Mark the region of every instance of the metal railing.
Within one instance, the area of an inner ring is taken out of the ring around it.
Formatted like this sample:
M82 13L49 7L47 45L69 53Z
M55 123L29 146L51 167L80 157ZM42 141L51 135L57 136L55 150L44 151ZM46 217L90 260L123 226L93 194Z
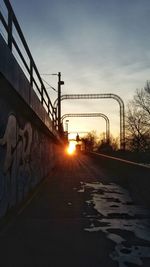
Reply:
M55 129L55 127L57 118L56 113L46 89L38 70L32 56L24 36L14 12L9 0L3 0L3 2L6 8L8 15L7 13L6 19L0 9L0 21L2 24L5 30L7 35L7 39L6 41L8 46L12 53L14 47L29 76L28 80L33 89L35 87L37 91L37 94L39 94L40 100L42 104L45 108L47 112L53 123ZM27 59L25 59L25 57L22 52L20 46L19 48L19 43L14 33L15 30L21 42L21 44L27 55Z

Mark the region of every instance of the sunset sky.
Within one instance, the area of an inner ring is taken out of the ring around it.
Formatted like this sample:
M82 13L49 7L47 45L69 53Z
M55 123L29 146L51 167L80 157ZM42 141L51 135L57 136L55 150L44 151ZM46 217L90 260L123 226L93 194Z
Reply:
M11 0L12 5L16 14L40 73L56 73L60 71L65 84L62 88L62 94L93 93L112 93L117 94L124 100L125 104L132 98L136 89L144 86L146 81L150 79L150 0L45 0ZM119 132L119 108L118 103L111 99L109 100L67 100L62 102L62 115L66 113L98 112L103 113L109 117L110 121L111 133L117 135ZM101 118L69 118L69 131L86 131L97 130L98 133L105 131L105 121ZM46 81L56 88L57 86L57 76L42 76ZM53 102L57 97L57 93L48 88L49 94Z

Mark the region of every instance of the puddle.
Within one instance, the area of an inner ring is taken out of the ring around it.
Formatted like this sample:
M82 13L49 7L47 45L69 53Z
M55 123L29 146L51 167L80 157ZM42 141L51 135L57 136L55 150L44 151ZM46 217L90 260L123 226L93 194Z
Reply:
M88 183L82 184L80 190L77 192L90 192L91 198L86 201L87 206L90 207L87 212L85 216L89 219L89 227L85 228L84 231L92 232L101 231L106 234L107 238L111 240L115 243L114 251L109 255L113 260L117 261L119 267L125 267L130 266L127 264L132 264L136 266L143 266L142 258L150 258L150 215L149 211L144 208L140 206L134 205L129 195L128 191L124 189L120 186L115 184L111 184L105 185L101 183L97 182L98 183ZM90 211L91 208L95 210L94 217L92 210Z

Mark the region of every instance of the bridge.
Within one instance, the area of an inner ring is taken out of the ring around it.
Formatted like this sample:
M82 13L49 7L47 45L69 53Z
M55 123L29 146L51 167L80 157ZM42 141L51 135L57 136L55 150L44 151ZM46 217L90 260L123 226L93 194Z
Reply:
M57 101L58 109L53 105L36 65L9 0L3 0L7 12L7 16L3 14L3 9L0 4L0 21L3 26L0 35L0 237L0 247L1 251L0 266L42 266L101 267L150 266L150 213L149 209L150 203L150 167L130 160L89 151L85 151L78 154L70 155L66 154L63 132L61 125L61 99L81 98L90 96L61 96L61 78L58 73L59 81L58 85L59 93ZM120 97L112 94L109 97L114 97L120 102L120 123L121 129L120 138L122 149L125 149L125 133L124 106ZM26 53L27 59L22 52L13 30L15 28ZM107 138L109 138L109 125L106 124ZM103 115L108 124L108 118ZM108 94L102 96L107 98Z

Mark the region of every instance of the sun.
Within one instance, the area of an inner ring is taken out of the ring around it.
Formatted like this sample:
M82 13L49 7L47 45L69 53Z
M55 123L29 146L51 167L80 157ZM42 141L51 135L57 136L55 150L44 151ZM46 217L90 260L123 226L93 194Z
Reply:
M71 142L70 142L66 150L67 154L70 155L71 155L75 154L76 146L75 148L75 143Z

